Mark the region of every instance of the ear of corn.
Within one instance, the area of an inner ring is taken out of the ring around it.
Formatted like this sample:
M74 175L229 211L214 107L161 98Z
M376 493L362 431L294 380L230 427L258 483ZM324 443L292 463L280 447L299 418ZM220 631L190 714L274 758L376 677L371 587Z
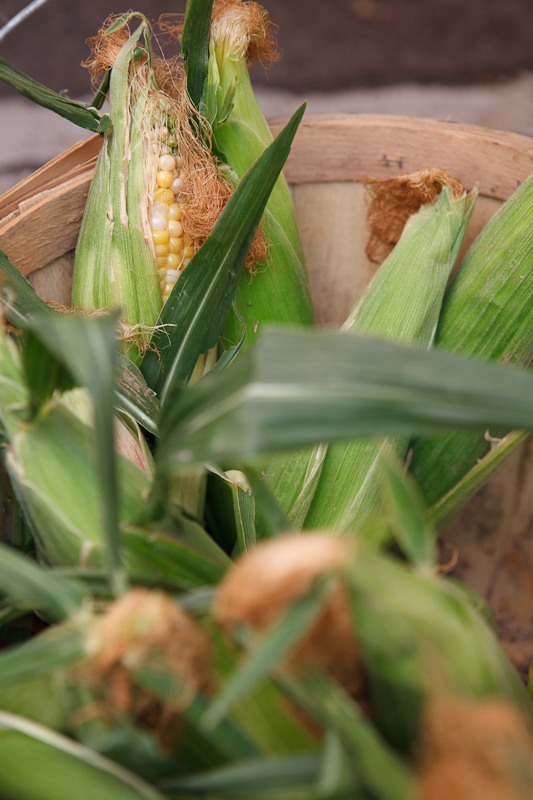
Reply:
M100 502L94 433L65 407L57 402L29 426L22 426L12 438L7 452L6 463L12 478L19 486L36 527L40 534L38 545L46 559L53 564L72 565L91 562L91 551L95 549L99 561L102 539ZM118 457L121 491L120 519L132 518L139 509L150 484L147 474L125 458Z
M176 133L175 107L167 96L156 88L148 52L138 50L141 33L147 38L147 27L144 21L122 46L111 69L110 100L112 127L106 134L91 187L77 245L72 297L73 305L90 310L120 308L124 319L133 328L148 329L154 325L163 303L168 297L180 274L190 261L196 249L193 240L183 229L184 192L186 187ZM132 359L139 356L134 344L128 350Z
M149 476L153 474L154 466L153 457L148 447L139 425L133 418L125 413L114 412L114 439L115 451L126 457L131 462L135 464ZM85 389L78 388L62 394L61 404L72 411L74 415L88 427L92 427L94 423L93 407L88 393Z
M246 60L262 35L264 46L270 47L268 15L257 3L230 2L215 3L211 28L206 96L206 113L213 130L213 144L230 171L229 178L238 182L272 140L272 134L257 104L250 81ZM250 347L260 334L265 323L312 324L313 316L302 249L290 193L284 177L279 176L265 210L263 231L268 247L267 259L255 267L252 274L243 274L236 296L236 304L242 323L231 311L223 334L230 345L240 341L243 324L246 335L244 347Z
M344 332L366 332L427 348L432 342L447 280L460 247L473 206L474 196L455 199L448 187L444 187L435 204L423 207L409 219L399 242L376 274L372 282L343 327ZM331 528L338 531L353 531L379 504L378 479L380 456L383 447L391 447L391 442L356 441L345 444L330 445L324 459L314 494L307 492L308 512L303 523L306 528ZM291 517L292 509L289 505L292 489L287 491L275 474L272 483L277 498ZM398 454L404 456L408 442L402 439L392 445ZM317 472L316 455L312 454L304 468L305 475L311 467ZM301 519L302 504L300 500L296 508Z
M526 692L525 687L505 654L493 632L466 599L466 595L459 587L432 574L416 574L394 559L370 553L361 553L351 572L350 579L355 590L352 596L356 628L363 644L365 659L371 671L381 675L380 680L392 686L403 682L402 665L399 656L402 651L417 650L417 670L422 666L426 674L425 686L415 681L423 692L429 687L447 686L466 695L481 697L502 696L515 703L527 720L533 720L531 703L525 702ZM383 661L383 641L387 641L388 659Z
M414 777L407 766L416 767L411 757L419 745L423 715L430 697L443 692L481 701L497 698L508 706L524 728L531 724L532 709L524 687L501 649L497 639L457 586L428 571L415 573L404 564L328 534L292 534L262 543L251 553L240 559L225 576L214 601L213 616L244 639L248 655L231 675L208 710L210 723L263 677L267 670L274 668L281 686L306 714L322 728L336 732L357 766L356 777L379 797L405 797L405 782ZM353 683L358 671L364 677L361 683Z
M529 366L533 353L531 289L533 282L533 217L532 213L533 181L531 176L502 207L479 235L460 265L446 295L436 337L436 344L464 356ZM471 431L454 431L418 439L414 444L411 470L421 487L428 506L442 501L464 477L466 482L454 498L448 497L442 510L435 510L438 517L451 514L487 477L520 440L520 436L506 438L510 430L494 428L485 435Z
M142 203L147 201L142 152L139 140L139 118L144 113L150 113L147 103L148 85L143 86L137 99L131 97L132 69L140 37L147 28L143 22L121 48L112 71L110 85L110 109L112 127L105 135L104 144L98 159L86 206L76 250L72 300L73 305L88 310L121 308L124 319L132 325L153 326L161 306L161 295L154 254L142 223L143 210Z
M0 324L0 426L3 436L8 440L18 431L21 421L25 418L30 402L30 392L24 379L20 359L20 353L12 339L5 334Z

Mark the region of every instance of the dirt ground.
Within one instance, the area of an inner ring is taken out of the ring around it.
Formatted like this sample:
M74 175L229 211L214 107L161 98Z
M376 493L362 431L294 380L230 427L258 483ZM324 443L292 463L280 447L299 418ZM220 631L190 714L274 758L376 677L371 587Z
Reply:
M263 4L278 27L278 41L284 57L266 73L259 68L254 71L255 82L299 92L336 90L346 88L388 85L409 81L446 84L487 83L533 70L533 3L529 0L373 0L264 0ZM155 20L161 13L183 13L186 0L139 0L133 4L116 0L51 0L0 43L0 55L55 90L67 89L72 97L89 91L86 72L78 65L89 54L85 41L93 35L108 14L122 12L131 6ZM0 0L0 26L26 5L29 0ZM14 95L10 88L0 84L0 96Z

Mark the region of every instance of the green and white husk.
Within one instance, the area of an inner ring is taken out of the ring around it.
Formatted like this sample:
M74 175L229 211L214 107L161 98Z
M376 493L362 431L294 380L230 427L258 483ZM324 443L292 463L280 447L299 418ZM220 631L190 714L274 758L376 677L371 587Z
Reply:
M533 353L531 288L533 284L533 178L529 177L501 208L478 236L458 268L445 297L436 335L436 345L464 356L529 367ZM467 430L454 430L438 435L422 437L414 442L411 469L421 488L428 506L435 505L434 514L436 521L449 517L476 490L496 467L524 439L524 434L511 432L507 429L491 429L486 435Z
M0 421L5 437L5 463L18 499L32 525L41 555L50 563L63 566L90 562L94 548L98 564L102 557L102 512L98 471L98 448L92 421L91 427L82 420L93 416L86 390L77 390L62 397L53 396L31 420L31 397L21 361L21 354L9 335L0 329ZM133 432L118 417L115 425L124 450L131 458L117 456L120 490L120 516L122 521L133 517L150 485L150 463L140 431Z
M473 208L475 194L454 199L450 189L445 186L434 204L423 207L408 220L398 244L383 264L343 327L343 331L368 334L428 348L433 340L447 280L456 258ZM379 506L379 463L381 449L393 447L398 455L404 455L408 442L402 439L395 441L358 440L342 444L329 445L326 452L318 447L273 460L267 469L268 484L275 496L295 525L310 528L330 528L337 531L352 532Z
M121 49L111 71L109 100L112 125L105 135L88 198L76 250L72 298L73 306L89 310L108 310L120 307L123 319L131 326L153 327L162 306L161 291L148 220L148 192L155 184L156 159L151 151L164 143L163 139L168 136L169 110L156 87L146 50L138 51L140 38L143 33L147 42L147 24L143 21ZM133 358L137 357L137 348L133 345L128 351Z
M237 183L274 138L254 96L246 60L255 48L260 52L261 46L270 45L268 15L255 3L244 4L238 0L215 3L210 33L208 75L204 100L204 112L212 128L214 150L228 168L225 173L232 182ZM243 347L251 347L266 323L313 324L313 315L303 254L292 201L286 180L280 175L265 209L263 233L268 246L267 259L255 267L253 274L243 274L236 296L238 316L230 312L224 333L226 344L236 344L241 338L243 324L246 336Z
M13 482L24 499L24 505L38 532L37 544L43 556L49 563L64 566L94 563L91 554L95 550L97 564L101 560L102 535L101 508L99 491L97 453L94 432L58 400L52 403L31 423L21 424L16 434L11 437L6 456L6 464ZM133 518L150 486L149 475L122 455L117 457L121 498L120 515L122 521Z

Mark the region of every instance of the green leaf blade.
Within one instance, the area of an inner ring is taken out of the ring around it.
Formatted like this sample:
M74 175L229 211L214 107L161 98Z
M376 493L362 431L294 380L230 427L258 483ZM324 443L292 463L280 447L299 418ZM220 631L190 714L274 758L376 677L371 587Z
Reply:
M11 65L4 59L0 57L0 79L29 99L67 119L77 125L98 134L109 126L109 115L101 115L95 108L86 106L85 104L73 101L49 89Z
M196 463L215 461L221 464L254 458L261 454L320 442L362 437L409 436L416 432L459 427L485 429L488 424L502 424L529 429L533 428L533 377L523 370L464 359L449 353L423 350L367 337L329 334L268 331L257 346L220 375L205 378L196 387L186 388L168 413L168 434L161 446L159 457L171 471L181 471Z
M190 97L196 108L199 109L204 91L208 71L209 33L213 3L213 0L188 0L186 7L181 47L187 78L187 89Z

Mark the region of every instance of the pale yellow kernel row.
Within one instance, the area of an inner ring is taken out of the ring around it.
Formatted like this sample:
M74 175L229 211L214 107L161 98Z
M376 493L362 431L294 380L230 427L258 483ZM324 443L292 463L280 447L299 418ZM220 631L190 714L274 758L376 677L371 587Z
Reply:
M175 157L166 151L159 159L159 170L156 176L156 186L150 211L150 225L154 246L163 302L167 300L179 276L194 255L194 246L191 237L184 233L182 221L183 205L176 200L184 184L183 176L175 176L178 165Z

